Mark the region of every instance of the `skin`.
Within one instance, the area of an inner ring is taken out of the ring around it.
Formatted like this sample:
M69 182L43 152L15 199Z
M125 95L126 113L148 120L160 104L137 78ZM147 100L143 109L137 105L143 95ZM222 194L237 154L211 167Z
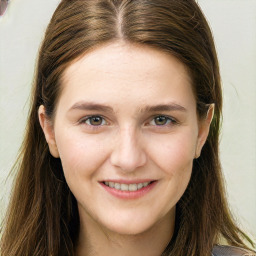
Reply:
M196 103L191 84L191 80L185 66L173 56L153 48L121 42L113 42L93 50L74 62L66 69L62 78L62 91L57 105L54 120L48 120L43 105L39 109L39 119L52 155L61 159L67 183L77 200L81 224L76 255L161 255L172 236L175 220L175 206L186 189L191 176L193 159L199 156L208 134L214 108L209 109L206 119L199 121L196 110ZM147 179L156 181L155 186L147 194L135 199L126 199L118 198L107 192L99 182L110 179L120 179L128 181ZM102 117L94 122L90 115ZM151 108L162 105L169 105L166 107ZM160 122L158 116L166 116Z

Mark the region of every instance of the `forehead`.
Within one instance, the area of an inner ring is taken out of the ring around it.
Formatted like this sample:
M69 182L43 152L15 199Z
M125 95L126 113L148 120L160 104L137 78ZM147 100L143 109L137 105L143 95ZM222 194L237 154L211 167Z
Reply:
M162 75L167 70L169 72L178 71L179 78L175 73L175 77L180 79L184 78L190 80L186 67L178 59L171 55L162 51L148 46L123 42L118 41L106 44L95 49L87 53L76 61L75 61L66 69L62 78L63 78L64 83L75 79L74 75L82 69L84 69L83 72L90 73L95 73L103 75L105 74L109 76L113 75L117 77L120 75L128 77L132 72L137 74L135 78L153 75ZM169 68L175 65L176 66L176 70ZM128 78L132 80L132 77Z
M123 42L116 42L102 46L87 53L79 59L71 64L64 72L62 79L62 93L61 98L67 101L77 100L90 100L96 98L98 101L103 102L110 100L113 104L122 102L123 104L128 103L134 100L138 100L141 104L150 101L164 100L168 101L173 100L194 100L189 73L186 68L178 59L171 55L162 51L146 46L125 43Z

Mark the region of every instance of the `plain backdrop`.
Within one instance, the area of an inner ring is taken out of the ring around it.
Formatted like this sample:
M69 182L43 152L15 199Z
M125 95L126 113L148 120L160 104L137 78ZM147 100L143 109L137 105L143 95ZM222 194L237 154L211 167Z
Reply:
M256 105L256 0L200 0L199 2L210 24L214 35L220 63L224 95L224 115L221 139L221 156L223 168L230 205L234 214L243 228L256 236ZM8 174L13 164L22 141L28 110L28 100L39 46L43 38L43 34L51 16L60 0L11 0L6 13L0 20L0 189L0 217L3 216L9 198L12 176L7 180Z

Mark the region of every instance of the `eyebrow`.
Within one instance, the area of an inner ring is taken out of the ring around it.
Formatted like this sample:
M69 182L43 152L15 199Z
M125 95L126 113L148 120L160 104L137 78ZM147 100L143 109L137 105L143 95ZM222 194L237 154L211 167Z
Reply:
M186 108L178 104L174 103L169 103L171 104L163 104L152 106L146 106L140 109L140 112L153 112L170 111L177 111L186 112L187 110Z
M168 104L150 105L144 106L139 109L138 112L142 113L145 112L153 112L172 111L176 111L187 112L187 109L184 107L178 104L174 103L170 103ZM105 112L113 113L114 112L113 108L109 106L104 104L100 104L92 102L87 102L82 101L75 103L69 110L69 111L74 110L89 110Z
M78 102L73 105L69 110L69 111L74 110L91 110L100 111L109 112L113 112L113 111L112 107L105 105L100 104L91 102L87 102L81 101L82 102Z

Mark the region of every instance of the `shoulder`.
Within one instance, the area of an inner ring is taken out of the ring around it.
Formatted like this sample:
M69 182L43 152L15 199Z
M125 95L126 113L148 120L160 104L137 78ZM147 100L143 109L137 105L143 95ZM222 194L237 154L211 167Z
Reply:
M212 252L212 256L256 256L256 252L251 251L241 248L232 246L220 245L215 245Z

